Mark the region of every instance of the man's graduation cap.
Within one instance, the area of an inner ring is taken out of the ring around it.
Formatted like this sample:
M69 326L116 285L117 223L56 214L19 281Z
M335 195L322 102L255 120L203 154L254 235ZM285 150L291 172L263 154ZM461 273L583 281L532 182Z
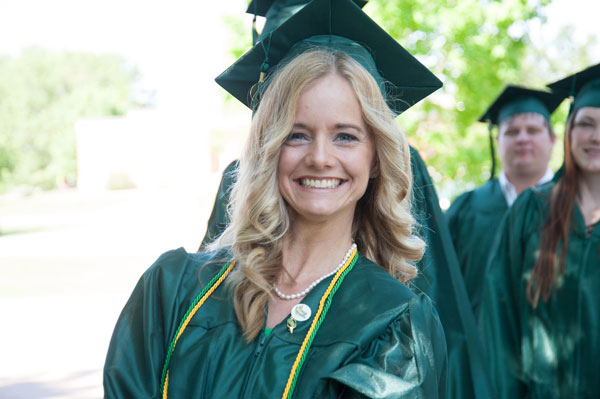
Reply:
M580 108L589 106L592 107L600 107L600 63L555 82L548 85L554 93L561 96L561 98L570 97L572 101L569 114Z
M293 47L295 53L317 48L332 51L343 51L358 61L364 67L381 83L385 82L384 94L388 105L395 114L399 114L439 88L443 83L372 20L351 0L312 0L274 30L263 33L259 42L219 76L216 79L217 83L239 100L251 108L254 104L250 93L252 88L259 82L262 74L269 74L288 54Z
M560 105L564 97L553 93L544 91L534 90L519 86L512 85L508 85L484 113L478 121L489 123L489 133L490 147L492 162L492 169L490 179L494 178L495 172L495 156L492 129L494 125L499 126L505 120L515 115L526 113L536 113L542 115L549 122L551 113Z

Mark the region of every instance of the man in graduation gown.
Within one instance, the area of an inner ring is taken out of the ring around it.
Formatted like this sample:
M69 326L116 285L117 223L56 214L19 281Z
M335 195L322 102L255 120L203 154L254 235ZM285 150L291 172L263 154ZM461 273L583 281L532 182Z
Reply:
M485 184L471 191L462 194L454 201L446 214L452 238L473 310L476 316L481 302L485 276L485 265L498 228L506 212L521 192L529 187L551 181L553 174L548 165L555 140L555 135L549 121L551 112L560 104L561 98L548 92L527 89L516 86L507 86L479 121L490 123L490 136L492 126L498 126L497 142L502 169L498 178L494 178L494 163L492 169L492 178ZM492 161L494 156L492 147Z

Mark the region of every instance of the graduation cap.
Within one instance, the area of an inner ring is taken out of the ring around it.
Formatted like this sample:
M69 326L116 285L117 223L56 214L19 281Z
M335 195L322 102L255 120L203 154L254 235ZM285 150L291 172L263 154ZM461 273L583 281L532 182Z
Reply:
M254 15L252 27L253 43L254 45L267 34L275 29L305 6L310 0L252 0L246 12ZM264 26L259 36L256 29L256 19L257 15L265 17L266 21ZM361 9L367 4L368 0L353 0Z
M555 82L548 85L554 93L561 96L561 98L570 97L572 101L569 114L580 108L589 106L594 107L600 107L600 63Z
M261 16L266 17L268 12L274 4L280 9L284 7L298 6L302 6L306 4L309 0L252 0L249 4L247 11L247 13ZM353 0L357 5L362 8L367 4L368 0Z
M442 86L442 82L372 20L351 0L312 0L291 17L265 36L251 49L220 75L216 79L217 83L251 109L254 104L250 91L261 80L261 75L271 73L280 61L284 59L294 46L294 51L321 48L330 51L343 51L359 62L378 80L385 83L384 94L388 105L395 114L399 114Z
M503 91L481 117L478 121L489 123L489 133L490 147L492 162L492 167L490 179L493 179L495 174L495 156L492 130L494 125L498 126L505 120L515 115L526 113L536 113L542 115L548 122L552 113L560 104L564 98L556 93L529 89L524 87L512 85L507 85Z

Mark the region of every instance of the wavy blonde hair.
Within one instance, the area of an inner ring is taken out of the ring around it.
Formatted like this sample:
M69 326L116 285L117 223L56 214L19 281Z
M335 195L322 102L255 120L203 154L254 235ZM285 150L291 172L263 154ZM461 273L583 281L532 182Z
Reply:
M232 222L212 247L217 248L230 246L238 266L227 282L234 290L234 301L237 317L249 342L261 332L265 318L265 307L282 266L282 237L288 230L290 222L285 202L278 190L277 172L281 148L293 127L298 99L307 86L330 74L339 74L351 84L361 106L363 116L375 143L378 176L370 180L365 194L358 202L354 218L352 235L361 253L404 283L417 276L417 270L413 263L422 257L425 243L413 234L414 222L410 207L412 176L408 141L394 120L395 116L387 105L375 80L360 64L345 53L322 50L314 50L300 54L274 73L262 95L260 104L253 118L249 137L242 155L237 180L232 191L228 210Z

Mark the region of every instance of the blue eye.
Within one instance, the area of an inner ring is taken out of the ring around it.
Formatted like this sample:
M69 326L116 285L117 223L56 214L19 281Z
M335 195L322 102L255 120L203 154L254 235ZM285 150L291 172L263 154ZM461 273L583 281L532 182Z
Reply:
M336 139L341 141L344 142L348 142L357 141L358 139L357 137L351 134L345 133L339 133L336 138Z
M295 141L301 141L306 139L306 135L303 133L291 133L287 136L286 141L286 142Z

